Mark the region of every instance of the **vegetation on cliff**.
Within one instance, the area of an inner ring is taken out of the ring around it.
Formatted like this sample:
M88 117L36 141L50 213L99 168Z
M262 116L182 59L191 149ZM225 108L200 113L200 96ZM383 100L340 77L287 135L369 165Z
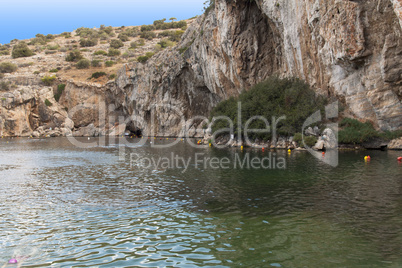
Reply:
M14 72L18 69L17 65L14 64L9 62L3 62L1 63L0 64L0 73L10 73Z
M12 57L15 58L25 57L29 57L35 54L31 50L26 43L21 41L16 45L14 47L12 51Z
M230 118L234 124L235 136L239 135L238 130L238 102L241 102L241 116L242 124L240 128L243 134L246 121L256 116L261 116L270 122L274 116L277 122L276 131L277 135L291 136L302 130L302 125L308 117L318 110L323 110L325 101L322 97L316 96L315 92L304 82L298 79L281 79L276 77L272 77L258 84L253 87L248 91L242 93L236 98L231 98L218 104L211 113L211 117L226 116ZM229 128L229 123L225 120L216 120L212 126L212 131L214 132L220 129ZM258 119L253 121L249 124L248 129L266 129L266 123L262 120ZM270 139L272 135L272 130L268 133L250 133L249 138L256 138L264 140ZM278 120L281 116L286 116L285 119Z
M339 143L344 144L359 144L370 141L374 139L379 138L383 140L390 140L395 139L402 136L402 130L381 132L377 131L370 122L363 123L355 119L349 118L344 118L340 123L340 127L341 129L338 134L338 139Z

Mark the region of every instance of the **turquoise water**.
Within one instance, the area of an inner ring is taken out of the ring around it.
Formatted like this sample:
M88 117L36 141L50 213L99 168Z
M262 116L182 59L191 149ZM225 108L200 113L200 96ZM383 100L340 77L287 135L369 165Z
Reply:
M130 161L130 152L142 159L169 157L173 154L189 159L197 153L204 157L235 160L238 155L262 158L270 153L247 148L243 153L237 149L194 148L183 142L166 149L151 148L150 143L140 147L133 143L125 147L126 158L119 156L119 146L112 142L102 146L87 144L86 148L76 148L65 138L38 139L0 139L0 267L17 267L16 263L5 265L10 258L18 257L21 267L287 267L402 267L402 165L395 160L402 152L363 151L359 152L340 152L339 167L333 168L319 161L306 152L293 152L290 156L284 151L275 152L275 156L286 160L286 169L227 169L190 165L187 170L181 164L168 168L146 165L139 160ZM365 163L362 158L368 154L372 157L371 163ZM155 143L169 143L167 140L154 140Z

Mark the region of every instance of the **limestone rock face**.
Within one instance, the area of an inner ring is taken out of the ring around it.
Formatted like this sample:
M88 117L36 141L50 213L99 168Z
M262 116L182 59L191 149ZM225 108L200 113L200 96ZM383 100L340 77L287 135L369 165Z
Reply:
M30 86L21 86L12 91L0 92L0 98L1 102L0 111L0 135L9 136L28 136L41 125L42 125L44 129L51 129L61 125L67 117L66 111L54 100L52 88L48 87L38 88Z
M400 139L395 139L393 140L388 144L388 148L392 150L402 150L402 138L398 138Z
M215 8L189 27L177 49L166 50L156 55L145 64L135 63L127 66L119 73L115 92L125 113L129 114L136 125L147 132L153 131L158 135L179 135L183 133L183 125L187 130L201 126L200 120L188 121L195 116L205 116L220 101L235 95L274 74L305 79L318 93L330 96L335 96L344 103L349 112L360 119L372 121L378 128L385 130L402 129L402 51L401 10L400 1L360 1L314 0L240 1L216 0Z

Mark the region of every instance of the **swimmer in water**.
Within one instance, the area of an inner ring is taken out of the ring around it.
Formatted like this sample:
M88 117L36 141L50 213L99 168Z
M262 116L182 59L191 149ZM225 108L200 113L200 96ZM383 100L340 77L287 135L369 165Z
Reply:
M23 265L24 260L28 259L30 257L28 256L17 256L19 257L12 258L6 263L1 267L3 268L12 266L10 265L13 264L17 264L17 268L21 267L22 263Z

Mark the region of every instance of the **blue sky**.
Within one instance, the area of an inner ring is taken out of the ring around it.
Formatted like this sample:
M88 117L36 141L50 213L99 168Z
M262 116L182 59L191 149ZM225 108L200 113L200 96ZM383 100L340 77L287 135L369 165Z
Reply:
M34 37L38 33L45 34L59 34L66 31L71 31L82 26L87 27L98 27L102 24L109 26L123 26L150 24L155 20L165 18L175 17L179 19L186 19L202 13L203 5L204 0L171 0L167 1L157 0L115 0L113 1L107 0L3 0L1 4L0 27L0 44L9 43L13 38L22 39L26 39Z

